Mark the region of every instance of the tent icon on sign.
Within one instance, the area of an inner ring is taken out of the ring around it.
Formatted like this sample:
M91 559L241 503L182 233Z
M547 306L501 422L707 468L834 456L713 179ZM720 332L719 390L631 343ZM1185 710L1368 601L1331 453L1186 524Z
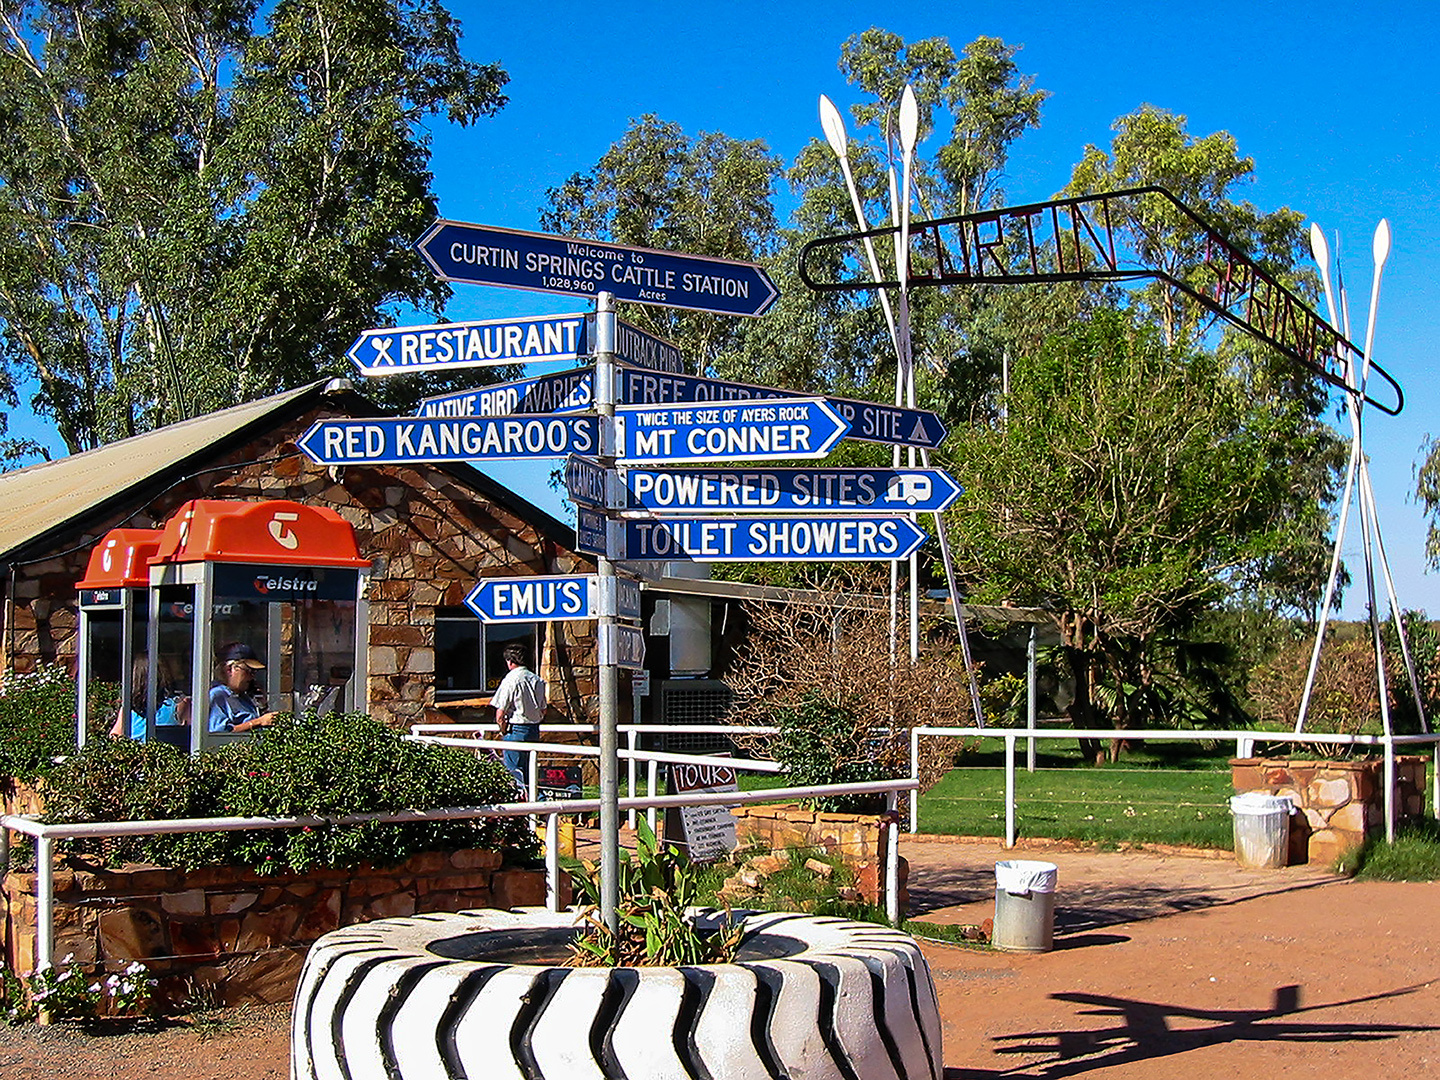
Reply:
M912 506L931 497L932 485L930 478L922 473L897 474L888 483L884 501L891 503L905 502Z

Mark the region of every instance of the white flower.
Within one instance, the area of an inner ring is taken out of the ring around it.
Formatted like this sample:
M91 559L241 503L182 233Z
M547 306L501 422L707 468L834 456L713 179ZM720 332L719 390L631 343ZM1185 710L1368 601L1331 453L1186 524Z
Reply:
M126 974L134 975L146 971L145 967L140 961L133 961L125 970Z
M88 988L89 992L94 993L99 993L101 989L100 983L96 982Z
M111 974L107 979L105 985L112 990L118 985L120 980L118 975Z
M67 954L62 959L61 963L67 965L73 963L75 954L72 952Z

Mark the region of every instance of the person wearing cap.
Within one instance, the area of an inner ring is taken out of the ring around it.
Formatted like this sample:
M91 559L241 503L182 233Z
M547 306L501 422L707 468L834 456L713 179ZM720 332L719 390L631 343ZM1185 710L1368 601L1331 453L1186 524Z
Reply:
M220 648L216 672L216 681L210 690L209 699L210 706L208 726L210 732L243 732L271 724L276 713L270 712L262 713L253 696L255 672L266 668L251 647L239 642L232 642Z

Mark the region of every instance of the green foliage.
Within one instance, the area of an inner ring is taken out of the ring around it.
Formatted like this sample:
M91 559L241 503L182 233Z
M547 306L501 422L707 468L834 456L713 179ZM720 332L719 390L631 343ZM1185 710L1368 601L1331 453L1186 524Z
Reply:
M770 745L776 760L785 765L791 782L796 786L865 782L887 778L882 756L876 753L870 722L873 718L864 701L855 699L840 703L830 701L817 692L806 692L797 705L774 709L771 722L780 729ZM834 796L816 800L816 805L828 811L850 813L883 812L886 797L876 794Z
M618 933L613 933L598 916L600 901L598 867L593 863L584 863L583 872L571 874L577 891L586 901L589 929L571 944L574 966L671 966L732 962L741 934L741 927L724 925L710 933L697 928L694 907L698 892L698 877L688 858L673 845L659 843L643 817L638 820L635 853L623 853L618 866Z
M74 754L76 741L76 713L77 688L75 681L63 666L41 664L33 673L8 672L0 686L0 781L10 778L31 782L52 770L54 758ZM96 683L92 688L90 739L101 737L118 707L118 686Z
M777 226L771 191L780 174L780 163L761 140L741 141L720 133L702 133L692 139L677 125L648 114L635 121L589 172L573 174L561 187L547 191L550 208L541 214L541 226L547 231L638 246L753 262L772 250ZM645 330L681 345L699 372L704 372L735 337L740 319L636 304L625 308L624 316Z
M0 44L0 365L40 384L34 405L73 452L340 371L344 347L358 330L384 322L384 307L399 302L434 309L448 295L411 248L414 238L437 213L429 182L427 118L439 114L463 125L503 106L504 71L461 56L458 25L438 0L281 1L264 7L266 26L256 27L257 5L243 1L201 6L170 0L141 3L18 0L6 4Z
M949 516L957 569L981 600L1047 605L1060 614L1063 644L1078 687L1070 715L1083 725L1143 723L1170 708L1173 722L1230 707L1204 687L1207 660L1191 635L1203 613L1271 576L1275 565L1304 566L1320 556L1327 520L1311 480L1329 442L1297 402L1253 398L1212 353L1175 353L1151 329L1133 326L1119 313L1104 313L1049 341L1042 352L1014 364L1006 420L1000 427L970 426L952 434L946 450L967 496ZM1206 693L1178 696L1161 675L1188 681Z
M1370 839L1359 849L1341 857L1336 866L1338 872L1352 875L1359 879L1393 881L1440 882L1440 825L1433 818L1400 826L1397 831L1395 843L1388 843L1381 837Z
M245 741L193 759L166 745L104 739L90 744L50 778L48 821L153 820L223 816L336 816L479 805L503 800L510 778L498 763L456 750L421 746L364 714L283 717ZM522 858L534 855L534 842L521 818L408 824L319 825L297 829L184 834L106 841L71 841L70 850L95 852L111 859L137 859L188 868L205 865L246 865L263 872L399 862L417 852L478 847L506 850Z
M43 961L27 979L0 966L0 1005L8 1022L13 1025L33 1020L38 1012L45 1012L54 1020L87 1020L98 1017L138 1019L148 1015L154 1003L154 992L157 982L140 961L131 962L123 971L102 978L88 974L85 968L75 963L73 953L63 958L59 967Z

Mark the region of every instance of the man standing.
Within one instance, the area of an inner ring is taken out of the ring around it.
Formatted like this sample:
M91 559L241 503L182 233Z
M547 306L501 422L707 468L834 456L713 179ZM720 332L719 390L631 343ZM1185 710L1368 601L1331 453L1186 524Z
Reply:
M538 742L540 723L546 708L547 684L525 666L528 658L524 646L513 642L502 650L509 671L490 700L504 741ZM528 768L530 752L506 750L503 754L503 765L522 788L528 790Z

